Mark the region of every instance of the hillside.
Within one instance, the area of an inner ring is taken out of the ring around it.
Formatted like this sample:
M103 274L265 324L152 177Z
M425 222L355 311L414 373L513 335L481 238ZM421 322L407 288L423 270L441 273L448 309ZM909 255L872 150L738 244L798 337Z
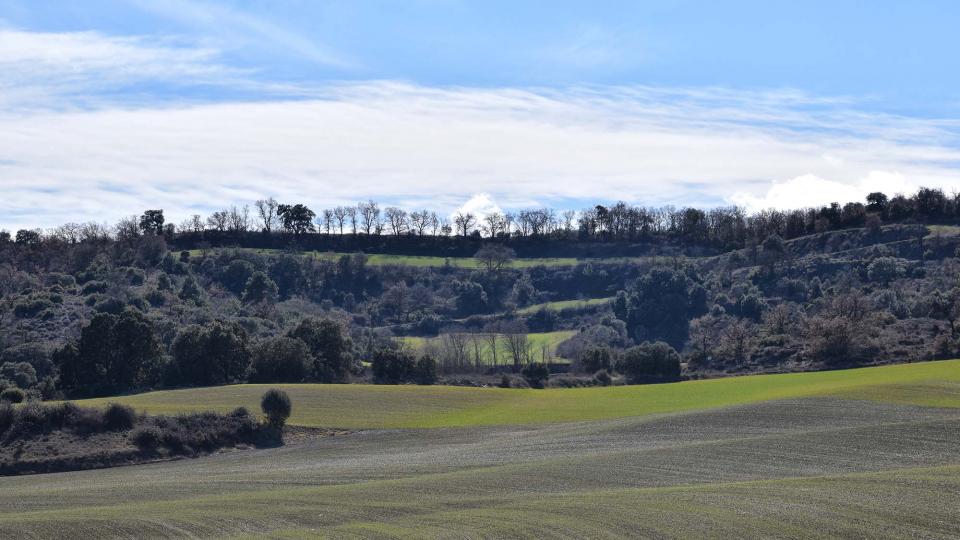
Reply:
M598 208L580 217L585 230L514 231L493 236L359 233L263 232L202 229L178 232L163 225L162 211L149 211L140 219L120 222L115 235L65 241L62 235L19 231L16 241L0 238L0 389L28 399L103 396L153 389L244 383L329 383L356 382L488 385L575 386L672 381L742 374L808 371L949 358L960 355L960 228L954 224L954 203L944 198L935 224L912 223L914 217L929 216L930 189L873 214L861 203L750 216L728 209L706 211L616 207L626 221L659 215L655 230L619 230ZM529 364L548 363L550 372L533 377L519 373ZM370 254L349 251L363 248L379 250Z
M187 536L358 537L489 536L590 537L600 528L612 537L658 536L677 537L806 537L810 535L947 538L960 534L956 508L960 491L960 361L951 361L820 373L745 377L654 386L533 391L457 388L304 385L286 387L294 398L294 423L351 425L362 429L343 436L292 440L282 448L243 451L168 463L41 476L0 478L0 536L108 535ZM239 386L146 394L123 399L156 412L230 407L251 401L260 388Z

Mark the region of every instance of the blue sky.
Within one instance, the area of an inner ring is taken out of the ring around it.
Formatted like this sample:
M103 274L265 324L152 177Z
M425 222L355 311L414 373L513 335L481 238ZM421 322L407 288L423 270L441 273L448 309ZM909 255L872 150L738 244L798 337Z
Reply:
M960 4L943 1L514 2L498 1L315 1L229 2L172 0L84 1L7 0L0 7L0 183L8 194L0 202L0 227L49 226L66 221L113 218L161 205L174 220L268 195L304 201L316 208L373 197L384 202L452 211L464 204L477 211L545 204L568 207L621 198L640 204L741 204L753 208L818 203L859 196L872 189L909 191L922 184L958 188L958 104Z

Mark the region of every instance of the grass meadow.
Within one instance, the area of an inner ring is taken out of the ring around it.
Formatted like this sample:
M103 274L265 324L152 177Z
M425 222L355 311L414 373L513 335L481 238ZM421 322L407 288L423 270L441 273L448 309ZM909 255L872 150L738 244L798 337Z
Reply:
M960 360L951 360L831 371L735 377L663 384L540 390L407 385L403 386L292 384L276 385L289 393L295 405L290 423L303 426L358 429L379 428L423 428L534 424L602 420L725 407L776 400L826 396L934 407L960 407ZM80 405L103 405L109 402L121 402L152 414L168 414L200 410L228 411L241 405L256 411L261 394L272 385L235 385L219 387L162 391L122 397L79 401Z
M515 538L771 538L956 538L960 531L960 361L947 361L816 373L758 376L647 386L539 390L351 385L285 385L293 398L295 424L352 427L350 434L313 438L293 438L284 447L228 452L201 458L91 471L0 478L0 537L61 538L145 537L334 538L510 537ZM119 399L155 413L254 405L265 387L244 386L149 393ZM85 401L88 406L114 400Z

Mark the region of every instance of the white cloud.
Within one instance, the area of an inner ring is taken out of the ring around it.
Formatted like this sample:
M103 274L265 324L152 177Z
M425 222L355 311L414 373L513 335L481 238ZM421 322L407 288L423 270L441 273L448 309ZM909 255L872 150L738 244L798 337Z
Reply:
M15 96L22 101L29 98L31 104L44 103L43 97L81 90L106 89L140 81L203 82L226 82L229 77L240 73L214 62L219 53L215 49L182 43L169 39L151 39L143 37L113 37L94 32L41 33L0 28L0 91L10 104Z
M790 209L823 205L835 202L843 203L853 201L863 202L868 193L879 191L891 195L915 191L919 184L912 184L903 175L896 172L880 171L871 171L868 175L852 183L826 179L810 174L799 176L785 181L773 183L765 194L758 196L750 193L740 192L731 197L731 201L752 211L767 209Z
M457 213L476 215L478 222L482 222L487 215L497 213L502 213L503 211L500 206L496 204L491 196L486 193L479 193L472 196L462 205L455 210L450 215L451 222Z
M135 3L145 10L189 25L201 30L207 35L215 35L224 42L239 47L266 43L318 64L342 68L354 67L354 61L348 59L341 53L311 38L291 31L290 27L282 27L269 22L265 19L225 5L202 2L194 0L137 0Z
M470 196L478 209L540 204L573 205L619 200L654 205L666 203L712 205L734 202L755 207L800 205L859 197L874 185L885 185L884 191L911 191L919 186L960 187L959 156L951 123L859 113L841 102L813 98L793 92L741 93L718 89L599 88L556 90L434 88L387 82L374 82L303 90L310 99L187 105L113 106L106 104L84 111L7 109L0 116L0 226L52 226L66 221L109 219L151 208L164 208L172 220L269 195L318 208L368 199L451 212Z

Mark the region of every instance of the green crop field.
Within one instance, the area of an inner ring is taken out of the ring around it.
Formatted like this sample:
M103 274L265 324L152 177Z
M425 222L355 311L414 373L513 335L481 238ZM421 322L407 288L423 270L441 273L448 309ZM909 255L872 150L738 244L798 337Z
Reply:
M507 537L552 538L610 537L755 538L785 537L956 538L960 531L960 360L826 372L743 377L647 386L536 390L484 388L350 385L283 385L294 401L293 423L308 426L343 426L354 431L338 436L294 438L284 447L227 452L202 458L91 471L0 478L0 537L63 538L147 537L338 538ZM88 406L119 400L156 413L255 406L266 386L244 385L161 392L84 402Z
M537 390L433 386L326 385L306 384L275 385L287 390L296 404L291 423L305 426L349 428L422 428L588 421L629 417L730 406L773 400L821 396L831 396L939 407L960 407L960 360L819 372L748 376L653 385ZM171 413L209 409L226 412L240 405L256 410L259 397L270 385L236 385L220 387L152 392L144 394L78 402L93 405L120 402L151 413Z
M569 300L549 302L531 305L518 310L518 313L525 314L534 313L542 309L546 309L554 311L560 311L564 309L593 307L606 304L611 302L614 298L610 297L608 298L599 298L589 299Z
M447 265L459 268L477 269L481 267L480 262L472 257L411 256L407 255L377 254L366 254L367 264L375 266L393 265L423 267L442 267ZM536 266L572 266L585 261L574 258L521 258L511 261L507 266L511 268L528 268ZM345 255L350 255L352 253L311 251L313 252L302 252L303 255L319 259L330 260L336 260ZM242 248L241 250L267 255L283 253L283 250ZM190 250L191 256L200 256L204 250L194 249Z

